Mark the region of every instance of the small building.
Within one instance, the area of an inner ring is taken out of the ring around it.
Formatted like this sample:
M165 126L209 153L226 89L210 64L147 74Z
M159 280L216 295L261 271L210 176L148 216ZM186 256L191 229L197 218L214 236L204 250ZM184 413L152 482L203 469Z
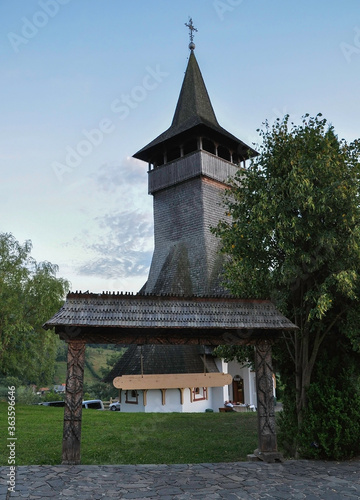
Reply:
M224 407L224 402L230 400L237 404L240 409L256 409L256 392L255 373L248 368L234 361L227 363L214 356L212 348L201 346L146 345L142 346L131 345L111 371L104 379L105 382L112 382L114 378L126 375L166 375L170 378L176 374L189 374L220 373L232 375L230 384L219 387L197 387L195 383L190 387L119 390L119 400L122 412L203 412L208 409L218 412L220 408Z
M65 394L66 388L66 384L64 383L65 384L55 385L54 386L54 392L58 393Z

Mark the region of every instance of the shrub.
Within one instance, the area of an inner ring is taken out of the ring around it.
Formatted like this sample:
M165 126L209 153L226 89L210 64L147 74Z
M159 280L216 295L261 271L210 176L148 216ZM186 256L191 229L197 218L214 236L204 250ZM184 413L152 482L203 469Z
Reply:
M350 348L346 341L333 338L323 349L314 370L313 380L307 392L307 406L300 429L298 429L294 390L293 386L285 388L284 405L284 412L278 416L278 434L279 444L287 455L307 458L330 459L340 460L350 458L360 453L360 407L359 360L357 355Z
M301 455L307 458L320 458L340 460L353 457L360 452L360 397L356 381L352 373L347 370L341 369L337 377L331 376L320 376L317 382L312 384L308 392L308 406L299 436L300 448Z
M57 393L54 391L50 391L46 393L44 394L46 395L42 396L41 400L45 402L53 401L57 401L64 400L65 396L65 394L63 393Z
M16 388L16 403L20 404L24 404L28 405L35 404L41 401L40 397L35 393L34 393L32 388L28 386L21 386Z

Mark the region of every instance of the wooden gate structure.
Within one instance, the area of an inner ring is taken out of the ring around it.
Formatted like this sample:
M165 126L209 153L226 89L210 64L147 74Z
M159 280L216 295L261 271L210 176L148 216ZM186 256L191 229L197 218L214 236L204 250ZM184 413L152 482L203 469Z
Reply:
M258 428L258 449L253 453L260 459L270 462L283 460L277 449L273 393L272 346L283 331L295 330L297 327L277 311L273 304L266 300L244 300L228 297L186 297L105 293L97 294L76 292L68 294L66 301L61 310L45 323L44 328L54 328L57 335L68 343L66 392L65 401L62 458L62 464L80 464L83 383L86 343L138 344L206 345L210 346L227 345L255 345Z

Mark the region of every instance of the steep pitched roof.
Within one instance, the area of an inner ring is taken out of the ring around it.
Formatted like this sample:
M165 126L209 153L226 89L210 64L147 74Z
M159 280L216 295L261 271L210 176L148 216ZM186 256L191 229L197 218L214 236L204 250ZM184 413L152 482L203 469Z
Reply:
M190 56L175 112L171 126L164 132L146 146L137 152L134 157L145 161L149 161L149 156L163 143L183 133L200 126L205 128L235 144L245 157L251 157L257 155L258 153L239 139L220 126L216 118L205 84L200 69L192 49Z
M202 75L193 51L191 51L190 57L181 90L171 127L175 129L181 126L190 120L199 123L208 123L215 127L219 127Z
M109 373L103 380L106 382L112 382L115 377L126 375L140 375L143 371L143 375L160 374L197 373L202 373L205 371L208 373L215 373L219 371L216 366L214 359L204 347L198 346L145 345L141 347L135 345L131 345ZM143 368L141 372L141 354L143 358Z

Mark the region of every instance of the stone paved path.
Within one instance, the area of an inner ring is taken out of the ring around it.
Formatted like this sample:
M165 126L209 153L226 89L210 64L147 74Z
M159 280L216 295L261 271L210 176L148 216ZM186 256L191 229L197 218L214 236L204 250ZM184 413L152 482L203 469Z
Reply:
M49 498L94 500L111 498L128 499L180 500L197 499L205 500L220 499L306 499L311 500L360 499L360 460L344 462L317 462L302 460L298 461L288 461L282 464L267 464L260 462L225 463L215 464L173 465L57 466L17 466L15 492L8 491L7 483L9 468L0 466L0 498L6 500L18 498L39 499Z

